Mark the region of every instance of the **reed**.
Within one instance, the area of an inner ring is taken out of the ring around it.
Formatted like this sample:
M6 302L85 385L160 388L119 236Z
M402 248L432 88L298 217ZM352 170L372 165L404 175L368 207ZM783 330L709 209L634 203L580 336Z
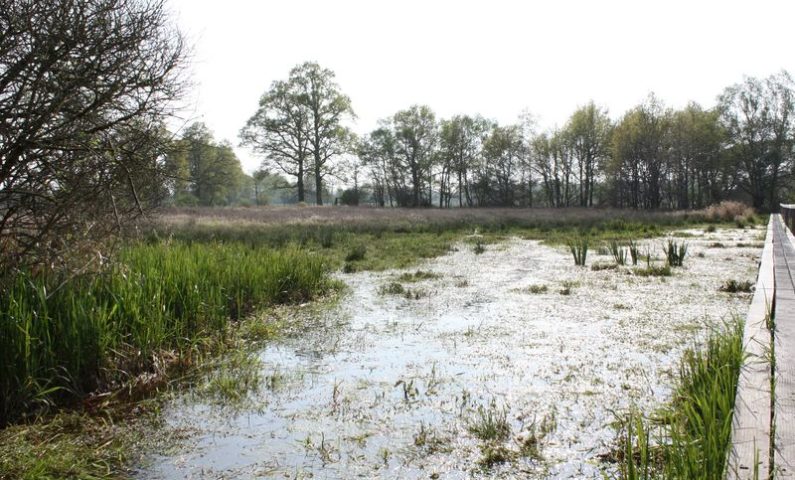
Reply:
M709 338L704 349L687 351L681 362L677 382L672 399L662 410L656 419L645 419L636 414L631 414L625 423L622 441L623 448L619 460L619 473L621 478L629 480L664 479L710 479L725 478L728 452L730 445L731 427L739 372L744 358L742 342L743 326L741 321L734 326Z
M177 358L185 358L201 350L208 340L224 336L229 323L263 306L307 301L330 290L334 286L323 259L293 247L277 250L250 247L240 244L158 242L131 246L124 249L114 263L98 273L65 280L52 273L19 273L0 295L0 426L17 419L22 415L36 413L49 406L74 400L96 389L115 384L153 370L160 354L167 350Z

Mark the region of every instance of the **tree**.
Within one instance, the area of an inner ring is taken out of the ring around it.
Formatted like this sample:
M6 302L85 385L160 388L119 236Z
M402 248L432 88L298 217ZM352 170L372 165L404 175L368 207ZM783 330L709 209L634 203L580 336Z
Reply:
M440 157L444 173L448 172L456 178L459 207L466 205L471 207L474 203L471 182L471 172L477 169L477 163L480 159L483 141L492 127L492 123L479 116L458 115L449 120L442 120L439 131L440 151ZM451 189L448 185L445 189L452 195ZM440 184L445 187L444 182Z
M786 71L762 80L750 77L741 83L728 87L719 98L721 118L729 136L731 152L736 159L739 170L739 186L751 196L753 207L774 209L778 206L780 191L791 174L793 163L793 138L795 99L793 80Z
M681 209L694 208L702 208L710 204L720 202L734 185L735 170L724 153L724 147L727 141L726 131L721 124L719 118L720 113L718 109L706 110L696 103L690 103L684 109L673 112L669 132L669 182L668 193L670 206Z
M406 110L397 112L392 119L392 127L394 131L396 157L409 175L412 199L410 205L414 207L431 205L430 193L426 198L424 193L426 185L431 190L430 177L435 148L437 143L437 126L434 113L428 106L421 106L415 105Z
M489 171L492 184L489 188L490 196L490 203L502 206L515 206L516 177L521 163L524 147L520 128L516 126L509 126L503 127L495 126L483 144L483 156Z
M308 112L308 135L309 149L313 158L312 167L315 183L317 205L322 205L322 183L325 176L331 173L329 160L352 150L352 132L342 125L343 121L354 117L350 99L340 92L338 85L334 81L335 74L330 70L322 68L315 62L307 62L291 70L290 81L296 85L298 93L297 100Z
M375 200L382 208L388 200L390 206L394 206L394 202L398 200L398 191L404 187L400 185L401 177L398 172L397 158L395 151L395 138L390 126L382 121L382 126L362 138L357 147L357 154L363 165L368 168L372 180Z
M305 201L305 180L307 173L311 173L314 179L317 205L322 205L323 179L333 172L331 162L333 158L349 151L352 144L352 133L342 123L354 117L350 99L341 93L331 70L321 68L317 63L307 62L292 69L287 81L275 81L260 99L259 108L240 132L241 143L264 155L263 167L279 169L296 180L299 202Z
M627 112L615 128L612 140L612 162L611 167L615 191L614 202L616 206L628 206L632 208L641 208L656 209L662 207L663 197L663 182L666 177L667 132L670 122L670 112L665 111L663 105L654 95L650 95L647 101Z
M96 239L121 226L124 220L143 213L165 193L160 169L168 139L162 124L172 102L181 92L180 72L184 62L183 40L167 15L163 0L97 0L89 2L17 0L0 2L0 204L0 240L2 269L21 264L61 260L64 252L89 230Z
M305 202L305 190L304 179L309 170L310 148L310 114L299 98L299 85L292 79L287 81L275 81L260 99L259 107L240 132L241 145L249 146L265 156L261 168L267 170L273 168L280 170L290 177L296 178L298 202Z
M609 144L612 126L607 113L591 102L585 106L579 108L572 114L562 132L563 139L570 154L578 169L578 205L583 206L593 206L594 194L597 173L602 167L609 155Z

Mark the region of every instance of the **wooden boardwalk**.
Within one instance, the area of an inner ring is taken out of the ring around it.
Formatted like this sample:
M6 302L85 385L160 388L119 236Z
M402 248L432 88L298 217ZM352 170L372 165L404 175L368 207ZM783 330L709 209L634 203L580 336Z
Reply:
M776 360L775 377L775 456L775 478L795 478L795 281L795 239L780 219L774 223L775 315L775 356Z
M771 217L769 222L754 295L746 318L743 343L748 355L741 371L738 385L733 422L732 443L732 450L729 461L729 479L767 479L769 463L771 415L771 368L769 352L771 345L771 334L768 328L767 315L773 305L774 291L774 247L773 243L775 218Z
M755 293L746 319L744 342L748 355L740 375L733 421L732 448L728 467L730 479L795 479L795 280L795 239L780 215L771 215L766 236ZM786 215L790 226L795 218L795 208Z

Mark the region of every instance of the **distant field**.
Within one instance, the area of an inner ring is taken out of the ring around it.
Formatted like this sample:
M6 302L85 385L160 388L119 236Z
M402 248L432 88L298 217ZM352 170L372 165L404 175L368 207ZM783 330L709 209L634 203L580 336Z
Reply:
M488 225L503 224L518 226L533 226L583 223L588 224L614 219L670 224L690 220L709 220L709 215L706 210L665 212L654 212L624 209L567 208L463 208L441 209L436 208L418 209L359 207L278 206L274 207L196 207L166 208L158 212L157 221L173 224L196 222L204 223L227 222L274 224L381 224L385 223L438 224L453 224L468 223Z

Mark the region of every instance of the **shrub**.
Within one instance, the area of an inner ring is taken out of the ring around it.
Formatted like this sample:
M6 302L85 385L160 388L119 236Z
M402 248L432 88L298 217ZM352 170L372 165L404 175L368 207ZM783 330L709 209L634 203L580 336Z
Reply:
M707 207L704 211L705 215L709 220L716 221L735 221L739 219L748 219L754 215L754 210L749 206L743 203L734 201L723 201L718 204Z

